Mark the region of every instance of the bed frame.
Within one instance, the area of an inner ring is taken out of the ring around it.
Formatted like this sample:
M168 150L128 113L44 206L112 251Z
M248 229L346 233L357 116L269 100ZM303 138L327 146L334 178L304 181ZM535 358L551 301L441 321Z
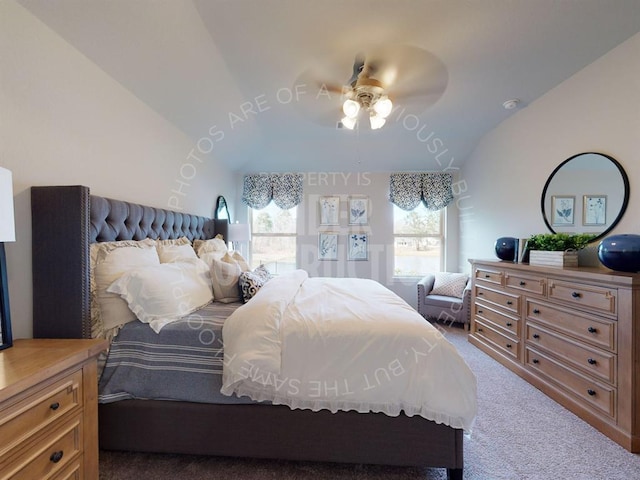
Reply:
M450 480L461 480L463 475L463 431L419 417L392 417L379 413L312 411L273 405L224 405L152 400L127 400L99 405L99 443L101 449L146 452L196 454L277 459L447 468ZM146 238L161 239L187 237L191 240L214 238L216 221L209 218L176 212L90 195L89 188L84 186L56 186L31 188L33 256L33 330L35 338L90 338L89 244L95 242Z

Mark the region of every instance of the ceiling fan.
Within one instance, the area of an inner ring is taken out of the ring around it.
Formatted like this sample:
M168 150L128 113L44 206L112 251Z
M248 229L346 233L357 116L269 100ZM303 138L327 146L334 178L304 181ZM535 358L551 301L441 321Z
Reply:
M303 115L318 123L351 129L367 126L372 130L381 128L395 109L403 114L418 114L438 101L444 92L448 82L448 74L444 63L433 54L421 48L405 45L390 45L370 49L359 53L355 57L355 61L337 57L324 62L320 62L303 72L296 80L296 88L306 93L299 96L297 104ZM343 83L335 79L345 73L347 61L352 62L350 79ZM300 89L303 85L307 90Z

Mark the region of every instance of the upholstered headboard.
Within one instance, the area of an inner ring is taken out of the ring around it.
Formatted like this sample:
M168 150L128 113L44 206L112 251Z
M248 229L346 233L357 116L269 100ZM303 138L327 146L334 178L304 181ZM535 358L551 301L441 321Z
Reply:
M33 312L33 334L35 338L90 338L91 330L90 306L89 243L120 240L173 239L185 236L192 240L213 238L215 234L214 219L90 195L89 188L84 186L31 187L32 231Z

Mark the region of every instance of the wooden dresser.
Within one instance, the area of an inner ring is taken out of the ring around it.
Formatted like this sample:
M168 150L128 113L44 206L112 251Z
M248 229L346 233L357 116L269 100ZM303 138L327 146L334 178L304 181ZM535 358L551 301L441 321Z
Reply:
M469 341L631 452L640 452L640 275L592 268L564 268L542 267L496 261L471 260L473 282L471 331Z
M0 352L0 440L0 480L66 480L98 480L97 389L97 355L108 347L105 340L88 340L38 339L34 340L16 340L13 347Z

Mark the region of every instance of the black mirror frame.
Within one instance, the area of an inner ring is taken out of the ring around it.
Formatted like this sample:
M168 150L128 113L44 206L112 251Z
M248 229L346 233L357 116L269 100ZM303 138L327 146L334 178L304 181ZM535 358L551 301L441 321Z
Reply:
M617 168L622 177L625 191L624 196L623 203L617 216L612 222L609 227L592 240L592 243L603 238L618 224L626 210L629 200L629 196L630 186L628 177L623 167L617 160L610 156L599 152L583 152L570 157L557 166L549 176L544 186L541 197L540 204L543 219L547 227L551 233L557 233L552 227L550 222L545 212L545 199L548 187L557 172L566 164L575 158L587 154L593 154L605 157L611 161Z
M0 350L1 350L11 347L13 343L11 328L11 323L7 276L6 257L4 243L0 241Z

